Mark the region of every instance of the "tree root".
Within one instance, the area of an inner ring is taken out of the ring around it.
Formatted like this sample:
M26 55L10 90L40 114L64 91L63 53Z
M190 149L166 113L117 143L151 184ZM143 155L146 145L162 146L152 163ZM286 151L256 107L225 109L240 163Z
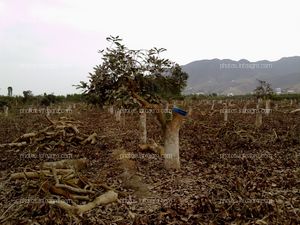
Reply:
M164 148L156 143L153 139L151 144L141 144L139 145L140 149L140 151L150 151L157 154L162 155L164 154Z
M0 144L0 148L3 147L1 148L6 147L20 147L25 146L28 144L25 142L18 142L16 143L10 143Z
M39 178L43 175L48 176L52 176L52 174L50 170L41 170L43 171L28 172L24 172L14 173L10 175L10 180L22 179L26 179ZM74 170L70 169L58 169L56 170L57 174L66 174L72 172L74 172Z
M93 201L84 205L80 205L74 204L76 205L71 205L65 202L60 200L58 201L54 200L50 201L47 202L51 205L54 205L66 211L71 214L76 214L81 215L86 212L100 205L108 204L112 202L117 201L118 197L118 195L116 192L109 190L111 191L109 191L98 197Z
M296 109L292 111L289 113L293 113L300 112L300 109Z
M43 169L49 169L53 168L60 169L71 169L80 170L86 167L87 165L88 160L86 158L82 158L80 159L68 160L64 160L52 162L45 162L41 165Z
M83 141L82 140L81 144L85 144L89 142L92 144L94 144L98 141L96 141L97 135L98 134L94 133L92 134L87 138Z

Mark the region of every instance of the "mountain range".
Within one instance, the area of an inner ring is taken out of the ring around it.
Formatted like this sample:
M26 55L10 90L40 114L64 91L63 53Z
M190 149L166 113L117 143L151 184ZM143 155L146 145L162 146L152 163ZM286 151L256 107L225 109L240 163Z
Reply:
M250 93L255 89L258 84L257 79L266 81L271 84L272 88L278 90L280 89L284 92L300 92L300 56L296 56L292 57L284 57L277 61L272 61L264 60L253 62L243 59L236 61L228 59L223 59L201 60L192 62L182 66L182 69L190 75L187 83L187 87L185 91L186 94L198 93L203 94L215 93L228 95L230 94L237 95Z

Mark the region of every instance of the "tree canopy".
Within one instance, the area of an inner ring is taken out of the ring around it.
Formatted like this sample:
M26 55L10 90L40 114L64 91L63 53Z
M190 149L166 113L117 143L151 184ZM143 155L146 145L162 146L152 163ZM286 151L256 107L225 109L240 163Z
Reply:
M267 82L262 80L258 80L259 84L254 91L257 98L259 99L263 99L270 98L273 94L273 89L271 88L271 84Z
M102 63L94 67L94 71L89 74L89 82L85 82L81 81L77 87L82 88L87 96L88 101L92 103L101 105L108 104L131 107L136 107L138 103L134 99L131 92L134 92L146 100L151 103L159 103L161 99L180 96L181 92L186 85L188 74L182 71L181 67L168 59L161 58L161 53L167 50L163 48L153 48L149 50L134 50L128 49L122 42L122 40L119 36L115 37L111 36L106 39L110 43L110 47L98 52L102 55Z

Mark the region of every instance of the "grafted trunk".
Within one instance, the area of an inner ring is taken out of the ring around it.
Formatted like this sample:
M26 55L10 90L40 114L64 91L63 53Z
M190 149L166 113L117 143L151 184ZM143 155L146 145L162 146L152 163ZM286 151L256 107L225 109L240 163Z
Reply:
M256 106L257 110L256 115L256 119L255 124L258 129L262 124L262 113L260 111L259 107L259 103L257 103L257 108Z
M246 100L246 101L243 107L243 111L246 111L248 106L250 102Z
M121 110L117 110L115 114L115 117L117 122L121 122Z
M145 115L148 115L144 112L140 112L140 139L141 144L146 144L147 142L147 128L146 124L147 118L146 120L147 116Z
M110 106L108 110L109 112L109 113L113 115L114 111L114 107L112 106Z
M46 114L49 118L50 114L50 110L47 106L46 108Z
M164 153L165 158L164 162L166 170L167 169L180 169L179 150L179 133L180 127L183 121L183 119L187 114L188 113L178 108L173 108L172 119L168 121L167 122L166 115L166 114L162 112L162 106L151 104L149 103L140 96L133 92L133 96L146 108L153 108L158 110L158 113L156 113L157 118L161 125L163 131L164 139Z
M227 103L225 107L224 110L225 108L224 115L224 121L227 122L228 120L228 110Z
M193 114L193 110L192 106L189 106L188 111L189 116L191 116Z
M165 167L168 169L180 169L179 146L179 127L173 127L169 125L167 125L164 134L164 141L165 157L164 161L165 163Z
M270 113L271 109L270 104L271 106L271 101L272 100L268 99L266 101L266 108L265 106L266 112L267 117Z
M169 103L167 102L165 106L166 111L170 110L169 109Z
M6 118L8 115L8 109L10 109L6 106L4 106L4 114Z
M212 103L211 110L214 110L215 102L215 100L213 100Z
M177 107L177 100L174 100L173 103L173 107Z
M166 169L180 169L180 165L179 146L179 131L184 117L176 113L174 113L173 118L170 122L167 123L164 129L164 143L165 157L165 161L164 159Z
M262 114L261 113L257 113L256 116L256 123L255 124L258 129L262 124Z

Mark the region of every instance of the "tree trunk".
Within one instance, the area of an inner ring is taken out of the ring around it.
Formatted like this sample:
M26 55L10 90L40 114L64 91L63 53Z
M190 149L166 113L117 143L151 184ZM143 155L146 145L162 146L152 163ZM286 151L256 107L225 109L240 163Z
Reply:
M164 137L164 157L165 155L164 163L166 169L180 169L179 150L179 133L180 127L183 121L183 119L188 113L178 108L173 108L172 119L167 121L166 114L162 112L162 106L151 104L146 101L140 96L133 92L133 96L146 108L154 108L158 110L158 113L156 113L157 118L161 125Z
M224 121L227 122L228 120L228 108L226 104L224 114Z
M123 115L124 116L121 116L121 125L124 127L126 123L126 113L123 113ZM122 115L122 114L121 112L121 115Z
M140 140L141 144L146 144L147 142L147 131L146 120L147 116L145 115L148 115L144 112L141 112L140 115Z
M179 146L179 132L183 117L178 114L174 114L172 121L168 122L165 127L164 132L164 143L165 157L165 161L164 159L166 169L180 169L180 165Z
M50 110L47 106L46 108L46 115L49 116L50 116Z
M246 100L246 101L243 107L243 111L246 112L247 108L250 103L250 102Z
M267 99L266 102L266 115L268 116L269 115L271 110L270 107L271 100L269 99Z
M259 104L258 102L256 109L257 107L256 118L255 124L258 129L262 124L262 114L259 110Z
M117 122L121 122L121 110L117 110L115 114L116 120Z
M256 123L255 124L258 129L262 124L262 114L261 113L257 113L256 116Z
M113 106L110 106L108 110L110 114L112 114L113 116L114 110Z
M212 100L212 103L211 110L214 110L215 102L215 100Z
M4 106L4 113L6 118L8 115L8 109L10 109L6 106Z

